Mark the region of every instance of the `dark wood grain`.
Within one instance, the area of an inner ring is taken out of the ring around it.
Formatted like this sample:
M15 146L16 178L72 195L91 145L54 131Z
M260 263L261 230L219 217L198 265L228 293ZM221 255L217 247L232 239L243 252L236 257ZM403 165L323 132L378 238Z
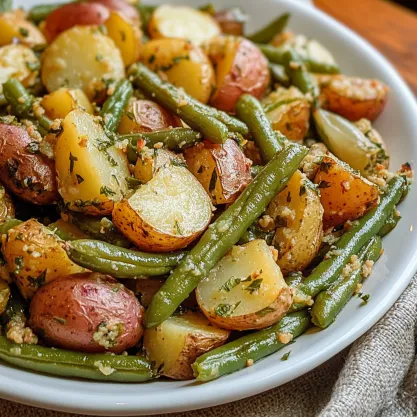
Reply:
M348 26L365 38L371 43L391 61L408 83L417 96L417 14L402 7L382 0L350 0L346 1L336 0L315 0L315 5L327 13Z

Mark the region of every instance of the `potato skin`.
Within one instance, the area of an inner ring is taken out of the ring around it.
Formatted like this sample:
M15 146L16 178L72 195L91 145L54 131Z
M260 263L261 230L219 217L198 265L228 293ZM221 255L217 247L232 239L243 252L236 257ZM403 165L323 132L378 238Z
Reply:
M142 323L144 315L144 310L132 292L125 287L112 277L96 273L84 273L62 277L44 286L37 292L30 305L30 315L29 326L49 343L54 346L77 351L98 353L105 352L121 353L137 344L143 333ZM118 325L119 334L106 345L103 339L93 337L102 324L109 324Z
M68 257L62 246L62 242L49 230L33 218L9 230L2 246L2 252L7 265L8 272L13 275L20 292L27 299L31 298L42 285L51 281L63 275L78 273L84 271L83 268L73 263Z
M232 9L224 9L226 10L221 10L215 13L214 17L221 29L222 33L235 36L244 36L244 22L236 17L236 12Z
M54 162L40 154L31 153L29 149L34 140L29 135L27 131L22 127L0 124L0 180L8 190L26 201L35 204L43 205L55 203L59 198L57 187L55 167Z
M388 87L380 81L375 79L365 79L354 77L350 77L343 75L318 75L317 78L320 88L320 95L319 100L324 108L340 115L352 121L356 121L362 118L365 118L371 121L375 120L383 110L387 101L388 91Z
M133 22L138 23L140 22L140 17L137 9L124 0L89 0L93 3L98 3L104 6L113 11L120 13L128 19Z
M268 62L260 50L250 41L244 38L224 37L212 40L208 48L208 52L210 59L214 62L216 69L216 89L210 101L211 105L221 110L233 113L237 101L242 94L247 93L252 95L257 98L261 97L269 83L270 77Z
M44 32L49 43L53 41L60 33L76 25L101 25L107 20L110 15L110 12L108 8L95 2L89 3L68 3L56 9L51 13L48 16L45 21Z

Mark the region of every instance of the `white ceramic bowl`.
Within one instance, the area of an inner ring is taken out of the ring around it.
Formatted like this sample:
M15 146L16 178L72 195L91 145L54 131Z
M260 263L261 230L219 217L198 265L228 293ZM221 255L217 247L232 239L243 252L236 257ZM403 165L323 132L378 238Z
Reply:
M111 416L152 414L188 410L221 404L257 394L289 381L311 370L330 358L354 341L372 326L393 304L408 284L417 265L417 242L415 228L417 200L417 187L416 185L400 208L403 217L395 231L384 239L385 253L378 262L372 275L364 285L364 292L371 294L368 305L362 306L357 298L352 299L333 325L325 331L300 337L295 344L263 360L249 368L206 384L200 384L193 381L179 382L162 380L141 384L123 384L91 382L52 377L29 372L0 364L0 397L32 405L64 411ZM331 50L344 73L381 79L390 86L391 90L387 106L376 125L387 142L392 159L392 167L396 168L406 161L413 163L417 154L417 107L414 97L404 82L389 63L365 41L345 27L316 9L293 1L265 0L261 1L243 0L214 1L217 6L229 6L238 3L251 15L250 30L261 26L277 15L285 11L292 12L291 28L297 32L316 38ZM289 360L283 362L279 359L288 349L292 352ZM28 8L39 1L23 0L19 3ZM180 0L173 3L197 4L190 0Z

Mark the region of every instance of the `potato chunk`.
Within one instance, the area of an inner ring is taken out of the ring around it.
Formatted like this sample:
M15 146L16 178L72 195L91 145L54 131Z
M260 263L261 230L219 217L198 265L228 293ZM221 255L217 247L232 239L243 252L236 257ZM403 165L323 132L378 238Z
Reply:
M124 153L113 146L105 134L98 120L83 110L77 109L69 113L65 118L62 124L63 130L57 141L55 150L56 168L58 175L60 194L70 209L87 213L93 215L102 215L111 214L114 203L120 200L128 190L126 178L130 176L127 159Z
M186 168L179 166L171 165L159 170L147 184L143 185L128 199L123 200L115 205L113 212L113 222L125 236L143 250L152 252L177 250L185 247L199 236L209 224L212 214L212 207L210 199L202 186Z
M242 246L234 246L228 254L224 256L208 276L201 281L196 290L197 301L202 311L212 323L222 328L233 330L244 330L264 328L278 321L290 307L292 300L292 291L285 283L280 269L275 261L271 250L264 240L254 240Z
M266 212L272 219L277 228L274 239L274 245L278 250L278 264L285 275L293 271L303 270L311 261L318 251L321 243L323 231L322 223L323 211L318 193L314 188L313 184L300 172L296 171L291 178L287 185L275 198L270 204Z
M55 91L62 87L79 88L83 90L91 101L96 101L104 98L109 83L122 79L125 75L124 64L120 51L116 46L111 38L104 35L97 27L85 26L75 26L59 35L50 45L44 53L42 64L42 80L49 92Z
M21 293L26 299L31 298L40 287L46 283L52 281L60 276L73 274L85 271L85 269L77 265L70 260L62 246L62 242L48 229L33 218L9 230L7 236L2 245L2 251L9 273L13 275L16 283Z
M213 204L223 204L233 202L244 189L251 180L251 175L250 171L251 161L247 159L242 151L234 140L229 139L222 145L216 145L207 141L186 149L184 153L185 159L190 170L196 177L210 196L212 200Z
M189 311L179 316L172 316L157 327L145 330L144 339L144 346L147 356L151 361L155 361L156 367L161 370L162 375L175 379L184 380L193 378L193 374L191 365L200 355L221 345L226 341L230 333L229 331L212 326L210 323L201 313Z
M320 199L324 209L324 228L332 227L344 224L348 220L352 221L360 217L367 211L378 203L379 195L379 190L377 186L369 181L353 170L345 163L329 156L324 156L321 162L319 169L316 174L314 181L320 189Z

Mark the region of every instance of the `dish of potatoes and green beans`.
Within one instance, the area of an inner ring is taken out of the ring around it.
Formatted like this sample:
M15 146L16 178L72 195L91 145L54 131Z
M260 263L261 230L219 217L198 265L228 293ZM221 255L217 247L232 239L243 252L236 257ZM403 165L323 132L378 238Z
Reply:
M0 230L1 238L0 279L0 359L9 364L42 373L104 381L139 382L161 377L209 381L251 365L291 343L307 330L328 328L352 296L362 306L371 297L360 289L383 251L381 238L394 229L401 216L397 208L411 184L412 170L408 163L390 170L388 149L373 125L385 106L389 89L381 81L343 75L329 50L317 41L285 29L290 15L283 14L255 33L247 34L243 27L249 16L239 9L216 10L212 5L196 8L166 4L157 7L120 0L81 1L58 5L39 5L27 11L16 10L5 0L0 2ZM289 360L289 351L280 359Z

